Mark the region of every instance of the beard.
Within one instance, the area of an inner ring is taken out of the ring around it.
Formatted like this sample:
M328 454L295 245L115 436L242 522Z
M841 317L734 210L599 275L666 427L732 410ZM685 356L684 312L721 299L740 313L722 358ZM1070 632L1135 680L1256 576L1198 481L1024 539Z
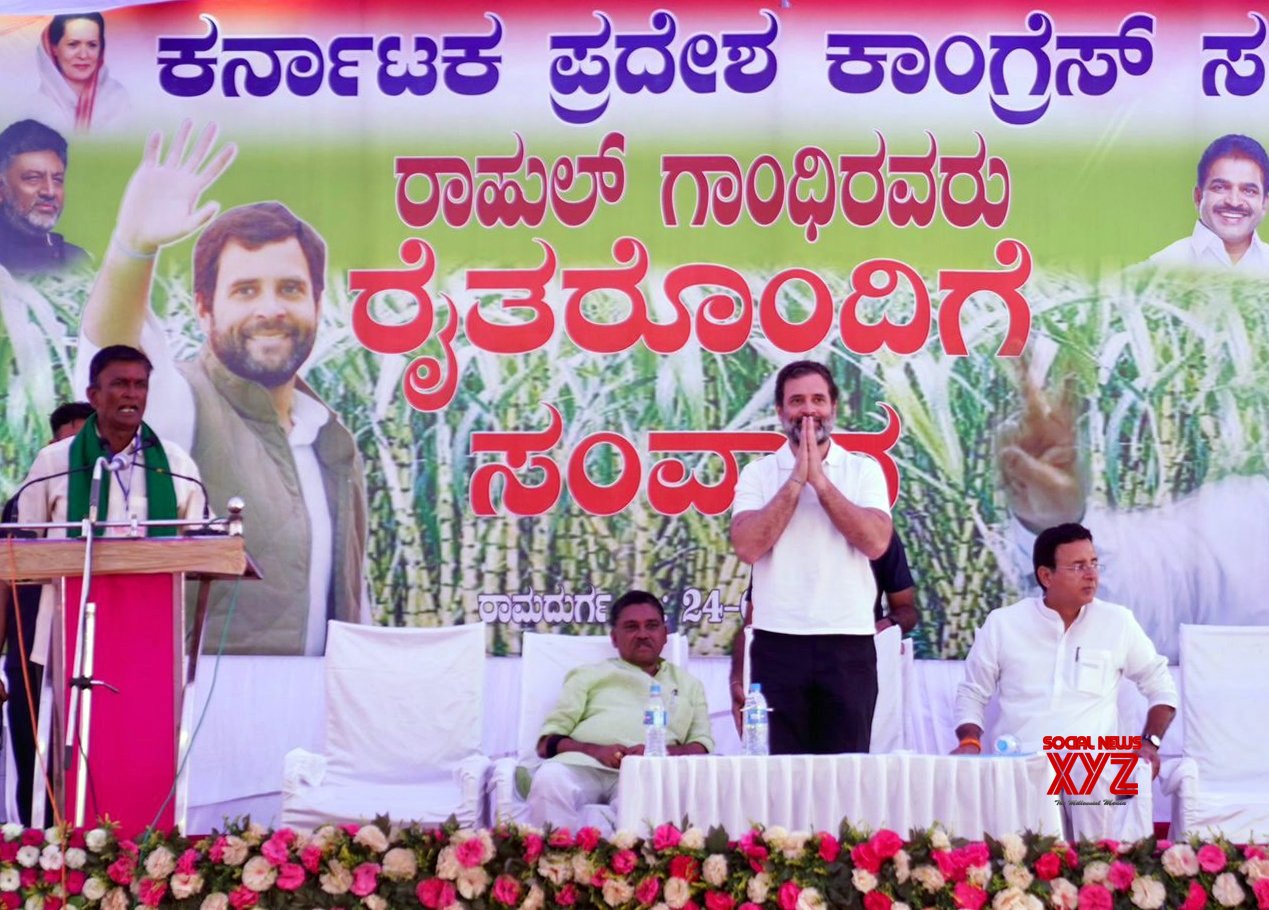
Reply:
M781 423L782 429L794 448L800 447L802 439L802 421L799 417L788 421L782 418ZM830 416L827 420L815 419L816 432L813 440L818 446L828 441L834 427L834 419Z
M33 209L25 214L20 212L7 201L0 203L0 213L4 220L23 233L34 236L40 236L45 235L52 231L60 217L60 210L51 214L44 214L37 212Z
M306 325L287 319L266 323L255 323L245 331L240 325L220 332L213 322L210 340L212 350L230 371L239 376L269 388L276 388L291 380L311 352L315 341L315 325ZM284 338L289 344L279 346L279 350L263 354L253 350L253 341L258 333L269 332L271 343Z

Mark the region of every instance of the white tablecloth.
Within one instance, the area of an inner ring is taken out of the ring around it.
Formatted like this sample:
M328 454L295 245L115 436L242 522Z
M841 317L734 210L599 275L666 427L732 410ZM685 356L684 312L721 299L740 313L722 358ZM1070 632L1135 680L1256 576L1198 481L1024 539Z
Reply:
M1045 757L957 757L942 755L891 754L879 755L742 757L702 756L655 759L631 756L622 763L619 787L618 828L643 833L652 825L684 819L699 827L721 825L734 837L756 822L799 830L825 830L836 833L843 818L874 829L884 827L903 833L939 822L950 834L974 838L1026 830L1062 834L1060 807L1046 794L1053 772Z

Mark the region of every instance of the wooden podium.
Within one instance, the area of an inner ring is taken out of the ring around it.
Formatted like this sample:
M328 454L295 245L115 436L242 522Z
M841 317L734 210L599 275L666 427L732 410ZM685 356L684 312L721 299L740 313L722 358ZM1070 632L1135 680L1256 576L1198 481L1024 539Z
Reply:
M0 542L2 575L9 581L60 583L61 591L54 617L47 678L53 686L52 713L41 708L43 741L51 744L48 755L55 802L65 820L90 824L105 816L120 824L122 836L133 836L152 824L167 829L184 815L183 789L176 782L181 744L184 694L195 675L210 581L260 577L241 536L98 538L93 543L92 575L85 629L94 646L84 651L81 678L92 679L91 694L79 696L78 714L87 715L88 741L82 741L83 717L77 719L68 749L66 740L75 647L79 629L85 542L81 539L14 539ZM184 580L198 580L200 587L189 642L188 668L182 679L186 638Z

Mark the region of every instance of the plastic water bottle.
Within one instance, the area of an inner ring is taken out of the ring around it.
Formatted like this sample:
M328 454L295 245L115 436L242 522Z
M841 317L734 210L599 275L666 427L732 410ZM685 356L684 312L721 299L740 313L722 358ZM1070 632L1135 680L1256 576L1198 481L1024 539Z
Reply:
M659 683L653 682L650 687L649 699L644 711L645 757L663 757L667 755L667 725L668 721L666 708Z
M769 727L768 706L761 690L761 685L755 682L751 684L742 709L743 730L742 735L743 754L765 756L769 754Z
M993 745L993 752L998 755L1018 755L1021 751L1020 745L1016 737L1007 733L996 736Z

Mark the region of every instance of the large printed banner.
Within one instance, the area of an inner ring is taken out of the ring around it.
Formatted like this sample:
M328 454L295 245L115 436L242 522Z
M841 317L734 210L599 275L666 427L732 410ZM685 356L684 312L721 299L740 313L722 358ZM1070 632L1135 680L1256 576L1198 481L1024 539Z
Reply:
M1254 232L1265 212L1269 26L1249 4L999 3L493 3L253 3L206 0L114 9L100 16L0 17L0 128L32 118L66 139L64 156L30 125L0 141L0 371L4 384L0 479L12 491L49 433L44 419L57 402L83 397L90 353L110 342L140 343L155 362L147 420L197 459L218 511L235 492L247 500L248 539L267 581L218 595L208 645L235 651L309 651L326 613L401 625L489 621L492 653L516 653L521 629L595 631L627 587L657 591L703 654L729 650L749 572L728 544L729 504L740 467L785 443L772 400L778 367L802 357L826 362L841 387L835 438L881 463L918 590L918 656L962 657L985 613L1029 590L1033 530L1063 520L1084 520L1097 535L1104 597L1131 605L1162 650L1174 656L1181 622L1267 623L1258 567L1269 536L1266 429L1269 425L1269 253Z

